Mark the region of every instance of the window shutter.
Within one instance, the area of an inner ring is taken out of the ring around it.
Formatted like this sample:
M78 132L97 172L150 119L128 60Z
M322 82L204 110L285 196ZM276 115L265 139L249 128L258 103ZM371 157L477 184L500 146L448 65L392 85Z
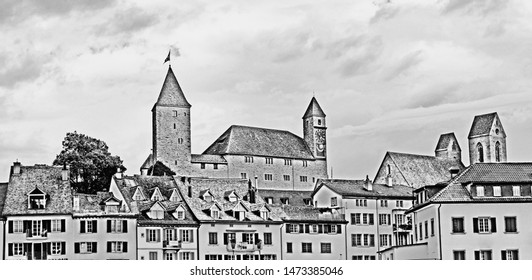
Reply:
M84 220L80 221L80 233L85 233L86 228L85 225L86 221L82 221Z
M391 225L391 216L389 213L387 216L388 225Z
M8 256L13 256L13 243L9 243L8 246Z
M157 229L156 232L156 241L159 242L160 242L160 241L161 235L160 237L161 233L159 229Z
M248 242L246 233L242 233L242 242Z
M478 218L473 218L473 231L474 233L478 233L479 232L478 223Z
M47 248L46 251L48 255L51 255L51 242L47 242L49 243L45 243Z
M65 219L61 219L61 232L66 232L66 221Z
M501 252L501 260L506 260L507 259L506 256L506 252L507 251L503 250Z
M51 220L43 220L43 227L47 232L51 232Z
M128 251L128 242L123 242L122 247L122 251L125 253L129 252Z
M93 220L91 221L92 223L92 227L93 233L97 233L97 220Z
M305 233L309 233L310 232L310 228L309 224L305 224Z
M107 252L111 252L112 250L112 242L107 242Z
M304 226L305 225L301 224L299 226L299 233L304 233Z
M97 242L92 242L92 253L97 253Z
M190 258L191 260L195 260L194 256L194 252L190 252Z
M474 252L475 258L475 260L480 260L480 251L476 251Z
M496 218L494 217L492 217L490 218L491 222L491 232L495 232L497 231L496 226Z
M9 221L8 224L8 233L13 233L13 221Z
M74 242L74 250L75 248L74 252L75 251L74 253L76 254L80 253L80 243L76 242L75 244Z
M194 242L193 230L189 230L189 242Z
M66 253L66 242L61 242L61 255L65 255Z
M323 225L318 225L318 233L323 233Z
M254 243L257 244L258 244L259 236L259 234L257 233L254 234L254 240L255 238Z
M375 246L374 235L372 234L370 235L369 236L370 245L368 246L372 247Z
M31 221L27 220L24 220L23 223L23 232L26 233L31 227Z
M111 220L107 220L107 232L110 233L111 231Z
M129 232L128 231L128 229L127 220L123 220L122 222L123 222L122 232L125 233Z
M374 215L372 214L367 215L369 216L369 225L373 225L374 223Z
M228 233L223 233L223 238L224 242L223 240L224 243L222 244L227 245L228 243Z
M337 225L337 232L338 234L342 233L342 230L341 227L342 229L341 225Z
M324 233L326 234L330 232L330 225L324 225Z
M291 224L287 224L286 227L286 233L290 233L290 230Z

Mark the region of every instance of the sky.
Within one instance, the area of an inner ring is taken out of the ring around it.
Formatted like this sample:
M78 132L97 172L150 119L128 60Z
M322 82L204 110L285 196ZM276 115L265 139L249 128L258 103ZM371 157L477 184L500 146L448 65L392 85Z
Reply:
M0 182L8 180L10 166L16 159L24 165L51 164L62 148L61 143L67 132L76 131L105 141L113 155L119 155L128 169L127 174L137 174L151 147L151 109L159 94L168 66L162 63L170 48L172 67L188 100L192 105L192 153L201 153L232 124L288 130L302 136L302 116L314 94L327 116L328 162L335 178L373 178L387 151L432 155L440 134L454 131L462 148L462 160L468 165L467 135L475 115L497 111L507 134L508 161L532 161L532 128L532 0L444 0L276 1L222 0L214 1L0 0Z

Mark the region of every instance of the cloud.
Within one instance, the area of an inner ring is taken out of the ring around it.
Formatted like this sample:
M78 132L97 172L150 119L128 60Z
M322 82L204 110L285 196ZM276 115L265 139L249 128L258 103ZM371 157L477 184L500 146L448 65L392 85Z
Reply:
M116 12L107 22L97 27L96 30L97 34L102 32L109 35L126 34L131 34L142 30L157 23L158 21L158 16L155 14L151 14L148 12L137 7L130 7L130 8Z
M343 61L339 67L338 71L342 77L349 77L364 74L371 74L377 65L376 63L381 54L383 50L383 43L380 37L373 37L358 48L350 53L344 55L348 57L342 59Z
M508 0L449 0L444 6L441 13L447 14L451 13L460 12L470 14L475 14L485 16L490 13L499 11L505 8L508 4Z
M0 23L7 21L19 22L33 16L60 16L68 14L75 11L78 12L90 12L103 9L114 6L117 0L44 0L46 1L38 0L6 0L2 2L2 7L0 10Z
M44 67L50 59L46 56L33 56L24 54L13 60L11 62L5 63L3 68L0 68L0 87L9 88L9 89L14 87L18 84L24 82L28 82L35 81L42 74Z
M387 80L393 79L399 75L404 74L417 65L423 61L423 51L421 50L417 50L408 54L401 59L401 60L386 71L385 78Z
M401 9L397 6L389 5L384 5L379 9L378 9L374 16L371 18L369 23L372 24L379 23L377 22L389 20L396 16L400 10Z

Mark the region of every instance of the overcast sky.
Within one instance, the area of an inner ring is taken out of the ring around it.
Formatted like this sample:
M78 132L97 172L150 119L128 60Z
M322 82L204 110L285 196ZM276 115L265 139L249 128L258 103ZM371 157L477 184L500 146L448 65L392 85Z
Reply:
M532 85L532 1L478 0L393 0L389 3L375 0L345 1L206 1L0 0L0 181L7 181L10 165L17 159L25 165L40 163L50 164L61 149L61 142L67 132L76 131L106 141L112 154L121 156L129 174L136 173L151 149L151 109L158 96L168 66L162 64L170 47L173 51L172 67L192 107L192 152L200 153L232 124L238 124L288 130L302 136L302 116L314 92L327 116L328 132L328 160L336 178L362 178L367 174L373 177L386 151L393 151L433 155L439 134L454 131L463 150L462 159L468 164L467 135L474 115L498 111L508 136L508 160L513 161L532 161Z

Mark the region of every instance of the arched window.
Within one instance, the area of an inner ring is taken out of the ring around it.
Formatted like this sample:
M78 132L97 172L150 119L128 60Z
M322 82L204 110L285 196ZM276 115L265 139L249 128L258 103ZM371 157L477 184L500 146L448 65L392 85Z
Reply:
M500 162L500 143L497 141L495 145L495 154L496 162Z
M388 163L387 168L387 175L391 175L391 167Z
M478 157L478 161L480 162L484 162L484 156L483 147L481 143L478 143L477 145Z

